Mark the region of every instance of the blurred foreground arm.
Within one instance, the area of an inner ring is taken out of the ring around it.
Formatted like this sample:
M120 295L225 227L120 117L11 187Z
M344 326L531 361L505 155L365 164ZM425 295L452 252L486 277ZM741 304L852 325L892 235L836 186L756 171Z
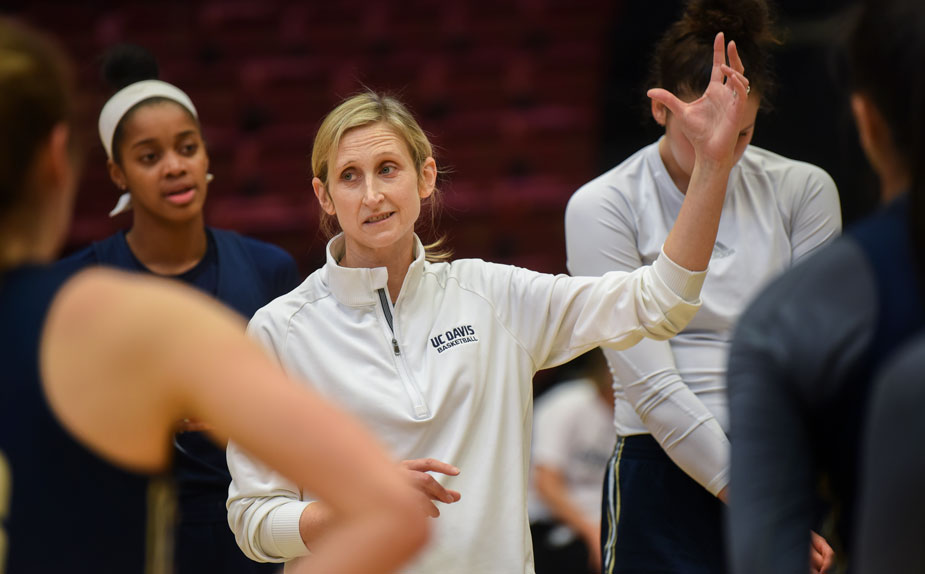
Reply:
M163 471L171 456L170 439L178 421L189 418L212 421L216 438L233 437L238 444L295 482L323 498L340 518L301 567L323 572L389 572L404 564L427 539L427 528L415 493L404 482L398 468L358 423L286 377L255 343L245 336L241 320L205 296L169 282L96 269L79 275L63 288L51 310L43 338L41 362L48 400L59 419L77 438L118 465L149 472Z

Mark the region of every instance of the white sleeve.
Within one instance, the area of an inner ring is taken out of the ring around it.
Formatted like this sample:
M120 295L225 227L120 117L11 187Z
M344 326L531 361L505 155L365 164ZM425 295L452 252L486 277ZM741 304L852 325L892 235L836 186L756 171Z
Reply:
M232 477L227 504L229 525L234 533L238 545L248 558L261 562L281 562L309 553L302 540L299 530L299 520L304 509L310 502L300 501L300 488L247 454L234 443L229 441L227 448L228 466Z
M611 348L603 348L616 380L621 383L626 397L642 422L675 464L715 496L728 484L729 444L721 426L709 410L681 379L669 344L665 341L643 340L633 347L619 352ZM586 187L575 194L569 202L566 212L566 240L569 271L574 275L598 275L614 269L628 271L643 265L636 246L636 231L627 207L616 190Z
M248 558L261 562L280 562L310 553L300 537L299 522L302 512L309 503L302 500L301 488L244 452L233 441L229 441L226 451L228 466L232 479L226 504L229 526L234 533L238 545ZM279 358L275 345L278 340L274 332L274 325L265 309L258 312L248 325L247 333L262 343L271 354Z
M459 267L474 265L480 268L463 270L462 274L478 284L476 288L492 305L499 320L529 355L535 370L552 367L565 362L597 346L627 348L645 337L664 339L674 336L684 328L700 307L699 295L706 272L693 272L679 266L662 253L653 264L628 273L617 271L598 277L575 277L539 273L517 267L470 260L458 262Z
M805 180L795 183L792 187L801 191L794 198L794 203L791 209L791 228L790 235L793 263L840 235L842 227L840 206L837 188L830 175L820 168L804 163L807 169Z

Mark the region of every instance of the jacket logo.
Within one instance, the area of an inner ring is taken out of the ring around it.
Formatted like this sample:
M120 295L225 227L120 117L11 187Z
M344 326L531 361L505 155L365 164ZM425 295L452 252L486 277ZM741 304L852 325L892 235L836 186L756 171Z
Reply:
M432 346L436 349L438 353L442 353L448 349L457 345L474 342L478 342L474 328L470 325L464 325L449 330L430 339Z

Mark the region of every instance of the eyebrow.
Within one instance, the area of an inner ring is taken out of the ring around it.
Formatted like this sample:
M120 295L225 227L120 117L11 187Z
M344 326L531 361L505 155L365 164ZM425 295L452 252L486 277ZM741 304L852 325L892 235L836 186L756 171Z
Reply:
M144 145L149 145L157 142L157 138L148 138L134 143L130 146L130 150ZM195 130L192 129L181 132L174 137L174 140L177 141L189 136L195 134Z
M376 154L374 157L375 162L389 161L397 163L398 161L394 157L401 155L393 151L383 151ZM350 158L342 163L335 166L335 170L339 172L352 166L357 160L356 158Z
M145 145L148 145L156 142L156 138L148 138L134 143L130 148L131 149Z

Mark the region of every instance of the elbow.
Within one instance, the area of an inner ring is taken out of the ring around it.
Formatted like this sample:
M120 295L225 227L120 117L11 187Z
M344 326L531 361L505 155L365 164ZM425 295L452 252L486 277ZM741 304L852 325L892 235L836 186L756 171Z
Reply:
M652 328L646 328L646 337L656 340L667 340L681 333L688 325L695 315L700 306L699 300L696 304L684 303L666 311L661 321L653 324Z
M241 508L241 501L236 501L228 504L228 524L234 535L237 545L243 554L252 561L262 562L266 561L260 553L255 551L259 542L254 535L259 530L250 527L251 522L249 513L246 508Z

